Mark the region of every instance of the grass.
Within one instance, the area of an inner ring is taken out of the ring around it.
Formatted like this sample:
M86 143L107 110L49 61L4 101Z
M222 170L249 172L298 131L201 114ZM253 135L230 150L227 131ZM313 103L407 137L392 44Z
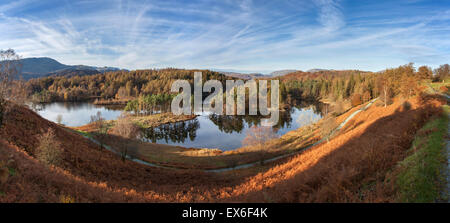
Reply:
M155 163L166 166L195 169L207 169L224 168L242 164L255 162L259 160L258 155L259 151L252 147L243 147L239 149L231 151L223 151L219 149L214 149L206 148L202 149L192 148L186 148L177 146L144 142L137 140L129 140L111 135L105 135L99 139L93 133L92 137L99 141L103 141L103 143L113 148L116 142L127 142L130 155L137 158L148 162ZM318 141L319 137L316 132L318 126L314 125L312 131L305 128L301 128L290 132L285 135L266 144L270 151L270 156L275 156L296 151ZM79 129L76 129L78 133L89 137L89 133Z
M450 93L449 91L445 92L441 92L441 87L444 86L448 88L450 87L450 79L446 79L446 80L443 81L445 82L431 82L430 85L435 91L448 94Z
M445 152L446 148L445 146L446 142L448 115L450 110L450 106L444 105L444 112L438 117L429 121L423 128L419 130L413 142L411 152L415 152L400 163L400 167L401 171L397 177L397 184L399 192L399 202L435 202L441 199L446 199L440 197L440 186L445 180L442 173L442 168L446 161L447 157Z
M180 115L178 116L168 112L165 113L155 114L143 116L132 116L132 121L139 126L139 127L144 129L149 128L155 127L163 124L183 121L190 120L196 118L196 115Z
M178 122L190 120L194 119L198 116L194 115L182 115L176 116L171 113L167 112L165 113L154 114L150 115L138 116L131 115L130 117L133 123L139 127L145 129L154 127L159 126L163 124ZM92 123L90 123L85 125L71 128L83 134L86 133L90 133L99 131L98 126ZM104 123L106 126L107 131L115 126L117 120L106 120Z
M82 135L89 138L92 138L92 134L88 132L77 129L73 129L73 130Z

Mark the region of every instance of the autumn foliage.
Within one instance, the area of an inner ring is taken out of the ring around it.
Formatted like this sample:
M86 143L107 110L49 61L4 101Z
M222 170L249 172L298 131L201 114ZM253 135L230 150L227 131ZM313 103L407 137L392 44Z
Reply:
M395 189L389 179L389 170L405 157L417 130L432 116L440 112L440 106L446 101L438 96L428 96L409 98L410 108L405 110L404 101L398 100L385 108L373 106L357 115L328 143L324 142L290 158L267 164L257 170L251 169L237 170L231 173L208 173L192 170L172 170L151 167L129 161L122 162L120 156L105 150L99 150L98 146L71 130L45 120L32 111L18 106L13 107L13 112L0 130L0 161L7 163L8 175L6 182L0 189L5 194L0 197L0 202L237 202L382 202L395 200ZM53 128L55 136L61 144L61 163L50 167L36 159L36 149L39 145L39 136L48 131Z
M351 98L351 103L353 107L362 104L362 96L359 94L354 94Z

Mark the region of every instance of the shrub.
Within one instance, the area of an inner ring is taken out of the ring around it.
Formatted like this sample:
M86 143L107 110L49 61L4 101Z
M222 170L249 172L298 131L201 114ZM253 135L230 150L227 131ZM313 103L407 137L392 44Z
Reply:
M411 109L411 103L410 103L407 101L406 101L402 104L404 111L407 111Z
M61 154L62 153L61 148L60 142L56 140L56 138L55 133L53 129L49 128L47 132L43 134L39 137L39 146L37 150L36 157L38 160L48 165L57 165L62 161Z
M352 107L357 106L361 104L362 104L362 98L360 94L354 94L351 99L351 103Z

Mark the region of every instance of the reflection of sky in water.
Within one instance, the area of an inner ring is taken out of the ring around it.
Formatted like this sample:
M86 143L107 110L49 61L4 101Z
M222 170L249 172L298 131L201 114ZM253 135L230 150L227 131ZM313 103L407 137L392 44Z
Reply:
M247 124L245 124L245 128L243 130L244 134L240 133L234 131L231 133L222 132L207 116L198 116L197 119L199 123L199 128L196 132L196 136L193 142L189 138L185 139L184 143L170 142L172 141L167 142L163 139L157 140L157 143L175 145L187 147L202 148L219 148L223 149L227 148L232 149L240 147L242 139L245 137L245 132L247 128Z
M223 150L232 150L242 146L242 142L246 136L249 126L244 120L244 127L241 133L234 131L231 133L227 133L220 130L218 126L213 123L206 115L197 117L200 127L196 132L196 138L192 141L187 137L184 142L173 142L162 139L157 140L156 143L198 148L219 148ZM287 123L279 129L278 128L277 134L281 136L288 132L299 128L306 124L300 117L307 117L308 120L312 119L317 120L321 118L320 114L315 114L312 108L303 108L301 109L293 108L291 115L292 120L289 124ZM281 114L279 118L284 118Z
M121 114L121 110L114 110L105 108L101 106L97 106L90 103L52 103L50 104L43 105L42 109L38 110L38 114L44 118L51 121L56 122L58 115L62 115L62 124L69 126L80 126L89 123L92 115L96 115L99 110L103 118L107 120L112 120L117 118Z
M246 136L249 126L245 121L241 132L232 131L231 133L227 133L220 130L218 126L211 121L207 114L203 114L196 118L200 127L195 132L196 137L193 141L188 137L182 142L171 142L170 137L168 142L164 139L160 139L156 141L157 143L184 146L184 147L205 148L219 148L225 150L230 150L238 148L242 146L242 141ZM70 126L80 126L90 122L90 117L100 111L103 117L107 120L111 120L116 119L122 111L109 109L102 106L97 106L90 103L51 103L53 104L48 104L40 110L38 112L41 116L51 121L56 122L58 115L62 115L63 124ZM280 113L280 119L287 120L289 116L291 120L280 127L276 133L282 135L292 130L294 130L306 124L311 120L318 120L321 116L315 113L312 107L299 108L293 108L291 114L286 116Z

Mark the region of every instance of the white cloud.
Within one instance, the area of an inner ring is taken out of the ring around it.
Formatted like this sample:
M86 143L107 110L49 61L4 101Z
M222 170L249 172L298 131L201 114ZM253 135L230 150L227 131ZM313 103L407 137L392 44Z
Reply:
M338 0L316 0L288 2L287 6L280 2L228 1L206 5L198 3L190 3L181 8L173 2L164 2L138 3L131 1L120 1L116 3L76 2L65 7L81 7L85 12L81 14L75 10L69 10L65 13L42 16L14 16L12 12L16 10L19 4L0 5L0 29L7 32L0 32L0 48L13 48L24 56L49 56L67 64L81 64L101 66L116 66L132 69L160 67L199 68L230 68L259 71L290 68L305 69L318 67L339 69L344 68L381 69L379 68L418 59L424 62L423 57L437 55L436 64L450 57L442 52L449 48L448 28L444 23L450 20L449 11L430 12L431 16L419 15L392 21L382 20L375 18L352 14L350 18L359 20L348 21Z
M333 31L338 29L344 26L345 24L344 17L340 9L339 0L314 0L314 1L319 8L319 12L318 21L329 31Z

